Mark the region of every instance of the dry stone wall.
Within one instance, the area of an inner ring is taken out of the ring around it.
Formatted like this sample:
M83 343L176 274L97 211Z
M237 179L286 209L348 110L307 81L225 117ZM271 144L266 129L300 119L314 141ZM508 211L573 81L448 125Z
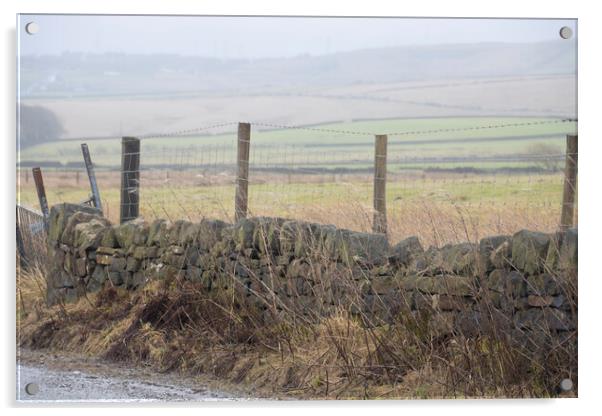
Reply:
M263 313L266 322L278 318L278 312L293 311L310 319L326 315L342 307L357 315L371 325L384 324L401 315L414 315L425 312L437 319L442 331L478 332L495 320L498 326L514 331L542 329L556 333L570 334L576 329L577 229L562 233L548 234L523 230L514 235L483 238L478 244L464 243L424 250L416 236L390 246L384 235L353 232L332 226L275 218L249 218L232 225L215 219L198 222L158 220L148 223L140 218L121 225L113 225L92 208L69 204L52 206L49 221L49 270L47 300L49 304L75 300L86 293L97 292L107 285L135 291L154 279L169 282L188 281L210 296L223 292Z

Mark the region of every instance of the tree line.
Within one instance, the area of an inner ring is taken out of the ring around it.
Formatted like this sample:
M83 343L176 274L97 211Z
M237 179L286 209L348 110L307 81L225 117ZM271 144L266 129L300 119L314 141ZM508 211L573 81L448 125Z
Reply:
M42 143L57 140L64 131L63 125L58 117L53 112L46 108L39 106L33 106L21 104L18 107L18 117L20 144L21 148L33 146Z

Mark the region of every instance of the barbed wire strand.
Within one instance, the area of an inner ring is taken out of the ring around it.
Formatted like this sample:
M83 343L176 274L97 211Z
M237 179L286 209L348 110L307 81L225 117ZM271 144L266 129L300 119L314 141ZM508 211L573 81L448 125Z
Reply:
M519 127L552 124L578 122L578 118L567 117L562 118L558 118L525 122L517 122L479 125L460 127L433 129L401 131L386 132L370 131L360 131L345 129L326 128L307 125L290 125L279 123L273 123L261 121L246 121L253 126L268 127L274 129L289 129L302 130L345 135L353 135L372 136L380 134L395 136L430 134L445 132L455 132L477 130L495 129L511 127ZM134 136L143 139L152 139L185 136L192 136L196 133L237 125L240 121L226 121L187 129L182 129L165 132L158 132L141 134ZM85 137L74 137L60 139L63 141L75 141L98 140L119 139L123 136L108 136L92 137L89 136Z

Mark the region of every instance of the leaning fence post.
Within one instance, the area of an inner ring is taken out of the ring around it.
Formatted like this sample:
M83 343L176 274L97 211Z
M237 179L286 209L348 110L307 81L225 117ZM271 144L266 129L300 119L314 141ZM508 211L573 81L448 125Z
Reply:
M577 184L577 171L578 149L578 135L567 135L566 148L566 157L564 175L564 185L562 206L560 226L561 231L572 227L574 224L575 197Z
M248 205L248 187L249 165L250 135L250 123L238 123L237 165L238 172L237 175L237 182L235 198L235 220L236 222L243 218L246 218Z
M47 199L44 186L42 174L40 167L36 167L32 169L32 173L34 180L36 188L40 206L43 216L45 229L47 230L48 224L49 211Z
M387 156L387 135L375 135L375 154L374 177L374 190L373 201L374 207L373 232L387 234L386 200L386 178Z
M83 143L81 146L83 157L87 172L90 184L92 194L91 199L95 207L102 212L102 208L101 201L96 179L95 174L94 168L91 159L89 149L87 144Z
M122 156L121 179L120 223L122 223L137 218L139 214L139 194L140 174L139 170L140 162L140 139L133 137L122 137Z

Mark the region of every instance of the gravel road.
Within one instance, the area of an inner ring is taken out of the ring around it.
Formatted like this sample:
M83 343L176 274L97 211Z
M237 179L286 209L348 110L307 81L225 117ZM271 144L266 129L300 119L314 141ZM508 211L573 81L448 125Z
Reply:
M244 396L237 396L214 390L197 381L185 380L174 375L158 374L146 369L122 367L114 364L86 358L62 357L54 354L25 351L20 351L20 358L17 362L17 402L75 401L79 402L86 401L98 402L115 401L143 402L156 401L200 401L245 400Z

